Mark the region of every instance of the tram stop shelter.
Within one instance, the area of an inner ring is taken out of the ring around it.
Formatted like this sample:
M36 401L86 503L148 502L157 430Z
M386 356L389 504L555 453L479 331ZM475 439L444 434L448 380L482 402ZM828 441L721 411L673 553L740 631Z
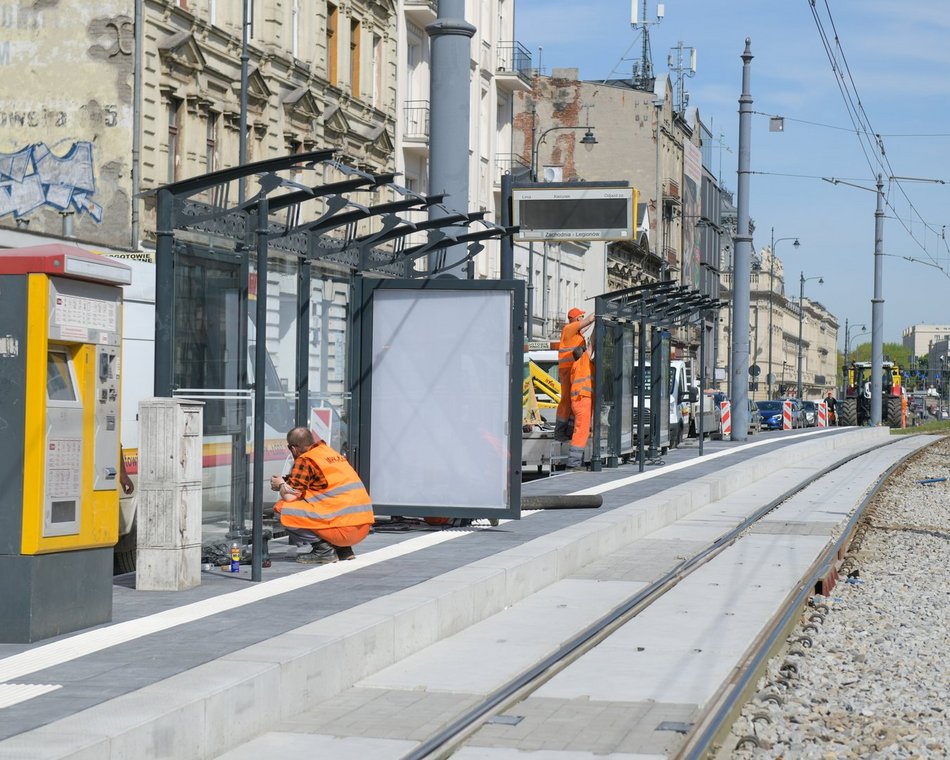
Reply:
M447 276L446 250L468 267L487 239L508 237L515 229L484 221L484 212L459 211L445 205L444 195L420 195L396 184L394 174L372 174L336 161L332 150L318 150L249 164L166 185L150 194L157 211L155 359L155 395L204 401L204 449L213 448L221 467L213 482L203 483L203 543L239 540L262 546L265 499L270 501L269 476L288 466L284 435L292 426L311 426L348 457L369 487L377 514L517 517L520 504L520 423L524 293L522 281L478 281ZM252 579L260 580L261 551L253 552Z
M594 354L595 358L594 409L592 428L592 469L596 470L617 465L635 454L641 472L647 457L656 458L660 450L669 443L667 426L659 423L668 419L670 398L669 371L671 329L704 320L708 313L718 311L724 303L695 289L669 281L659 281L612 292L595 297ZM700 341L700 386L705 388L705 335Z

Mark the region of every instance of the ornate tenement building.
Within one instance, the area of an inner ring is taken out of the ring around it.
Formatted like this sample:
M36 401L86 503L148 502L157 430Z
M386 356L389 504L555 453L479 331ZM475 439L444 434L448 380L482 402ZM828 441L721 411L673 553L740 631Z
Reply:
M216 0L144 0L141 59L137 63L133 0L102 0L94 4L25 8L13 6L2 18L7 35L0 47L0 61L29 69L27 77L5 77L0 94L0 171L6 184L0 195L0 226L53 236L67 232L78 240L118 248L133 248L155 234L150 200L136 201L139 194L163 184L239 163L241 107L242 3ZM374 171L393 170L397 68L397 8L393 0L291 0L254 3L253 35L248 44L247 161L334 146L348 162Z

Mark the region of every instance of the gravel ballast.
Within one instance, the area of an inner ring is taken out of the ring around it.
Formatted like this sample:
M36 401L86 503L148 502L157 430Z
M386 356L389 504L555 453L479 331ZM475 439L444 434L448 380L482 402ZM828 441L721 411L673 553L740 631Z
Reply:
M737 758L950 758L950 480L950 439L943 438L922 450L897 471L875 496L842 568L842 576L829 597L814 597L784 651L772 659L753 699L744 708L723 748Z

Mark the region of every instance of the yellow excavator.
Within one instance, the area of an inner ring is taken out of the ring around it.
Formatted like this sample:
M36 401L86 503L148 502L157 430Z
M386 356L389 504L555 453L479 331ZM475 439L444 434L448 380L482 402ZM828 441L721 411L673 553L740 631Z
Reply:
M561 387L559 381L553 378L532 360L528 360L526 370L526 376L523 383L523 425L528 426L545 424L541 414L541 409L556 409L560 401L561 395Z

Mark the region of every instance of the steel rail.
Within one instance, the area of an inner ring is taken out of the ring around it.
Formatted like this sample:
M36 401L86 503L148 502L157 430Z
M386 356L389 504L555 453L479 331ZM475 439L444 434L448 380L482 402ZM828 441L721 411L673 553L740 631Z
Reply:
M629 598L563 644L553 653L544 658L490 694L480 703L474 706L405 755L400 760L434 760L448 757L461 746L468 737L481 727L486 717L522 700L544 683L592 649L674 587L683 579L730 546L752 525L783 503L828 474L852 461L896 442L890 440L855 453L822 469L803 482L779 495L699 552L677 564L663 576Z

